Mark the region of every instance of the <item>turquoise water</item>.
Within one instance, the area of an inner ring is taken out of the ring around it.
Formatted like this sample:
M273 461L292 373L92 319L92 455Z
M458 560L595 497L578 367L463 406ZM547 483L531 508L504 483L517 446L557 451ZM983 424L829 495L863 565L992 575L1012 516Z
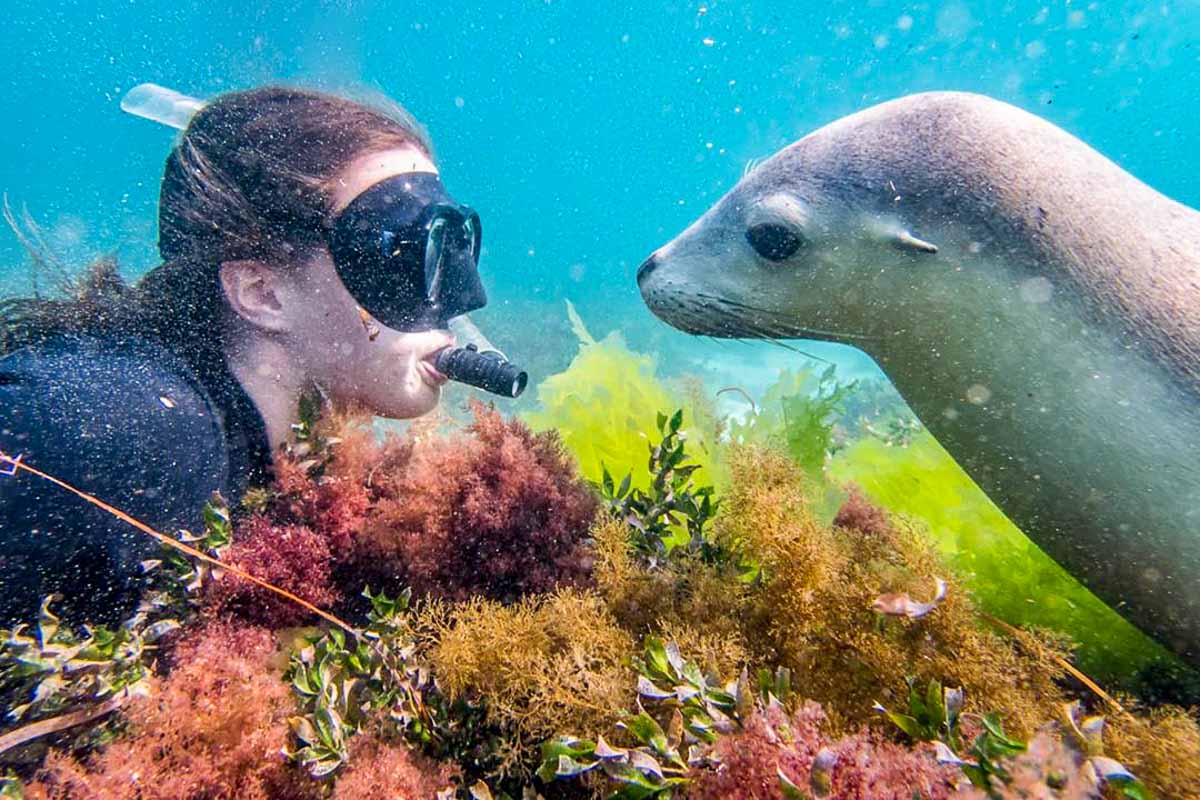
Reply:
M75 262L115 249L131 277L153 265L157 184L172 132L118 111L119 97L135 84L150 80L200 97L271 81L381 90L407 106L431 131L449 189L483 214L486 249L482 266L493 303L480 318L495 338L516 347L532 321L564 343L561 352L541 353L530 365L543 370L562 368L573 349L561 300L570 297L596 331L621 327L635 347L659 353L666 369L725 372L722 363L739 361L743 383L757 388L796 356L776 348L691 340L651 318L636 292L634 270L650 251L671 238L735 182L749 159L766 155L824 123L882 100L925 89L981 91L1036 112L1087 141L1149 184L1191 206L1200 202L1194 174L1200 154L1193 96L1200 81L1200 3L999 2L639 3L630 8L579 2L463 3L338 2L233 4L143 0L135 2L12 4L0 29L1 187L15 207L27 206L64 258ZM0 292L26 287L23 256L13 236L0 236ZM873 366L851 351L820 344L805 349L842 361L844 374L867 374Z
M132 86L149 80L201 98L276 81L332 90L383 92L403 104L429 129L449 191L482 214L485 249L481 269L493 302L476 317L484 331L530 369L532 382L563 369L577 349L563 301L572 300L594 334L620 329L633 350L656 356L660 374L700 374L712 389L736 384L759 398L783 368L799 366L803 357L780 347L687 337L660 322L645 308L633 280L638 263L697 217L737 181L747 165L828 122L884 100L919 91L950 88L984 93L1030 110L1075 134L1152 186L1188 205L1199 205L1200 132L1193 99L1200 84L1200 3L834 2L801 10L801 3L641 3L632 8L552 0L478 5L386 2L256 3L141 2L56 3L8 9L0 33L1 188L15 209L27 208L63 261L76 266L114 251L131 279L155 265L155 211L160 170L173 139L171 130L120 112L118 101ZM0 296L28 290L29 267L14 235L0 237ZM881 374L865 355L835 344L801 343L803 351L837 362L842 379Z

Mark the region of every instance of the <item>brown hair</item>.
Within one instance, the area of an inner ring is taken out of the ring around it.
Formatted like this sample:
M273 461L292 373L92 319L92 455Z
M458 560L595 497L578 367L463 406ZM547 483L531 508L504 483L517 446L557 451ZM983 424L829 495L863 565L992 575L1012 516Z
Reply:
M163 262L132 287L120 278L113 259L98 260L83 279L65 288L66 298L14 298L0 303L0 353L63 333L146 336L158 340L205 374L223 365L222 332L229 312L219 285L219 265L228 260L253 259L274 264L288 264L323 243L330 209L329 186L343 167L363 153L413 144L433 156L427 136L401 107L376 100L362 103L319 92L272 86L225 94L208 103L192 119L167 159L161 186L159 209L159 249Z

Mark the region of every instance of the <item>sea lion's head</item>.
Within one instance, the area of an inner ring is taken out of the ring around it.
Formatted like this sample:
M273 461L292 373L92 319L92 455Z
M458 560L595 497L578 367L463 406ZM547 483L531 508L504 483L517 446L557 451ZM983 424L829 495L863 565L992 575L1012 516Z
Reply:
M747 173L721 200L673 240L653 253L639 268L636 279L647 306L660 318L684 332L730 338L805 338L852 342L883 333L872 304L894 298L887 285L903 277L903 267L937 252L937 248L908 234L906 225L888 205L888 186L850 186L819 143L804 138Z

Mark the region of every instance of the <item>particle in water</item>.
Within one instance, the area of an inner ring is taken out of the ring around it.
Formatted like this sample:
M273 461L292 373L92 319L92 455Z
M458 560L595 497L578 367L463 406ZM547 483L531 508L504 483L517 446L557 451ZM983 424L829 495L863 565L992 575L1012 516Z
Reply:
M1021 283L1020 290L1021 297L1025 302L1033 304L1042 304L1047 302L1052 298L1053 286L1047 278L1040 276L1036 276Z
M981 384L974 384L966 389L966 399L971 403L975 405L983 405L987 403L991 396L991 391L985 386Z

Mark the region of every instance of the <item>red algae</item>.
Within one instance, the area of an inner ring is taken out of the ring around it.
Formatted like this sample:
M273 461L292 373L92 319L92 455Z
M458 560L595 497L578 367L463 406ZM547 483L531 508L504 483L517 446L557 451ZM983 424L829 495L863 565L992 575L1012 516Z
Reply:
M272 525L265 517L255 516L238 526L235 542L223 556L223 560L262 580L289 591L322 609L330 608L342 595L331 582L333 559L327 539L303 525ZM300 624L313 615L302 607L230 573L226 573L209 587L205 596L205 605L212 611L231 614L251 622L275 628Z
M355 737L350 747L349 765L339 775L330 800L360 800L364 798L432 798L440 791L451 785L459 770L453 765L439 763L418 754L403 744L385 742L372 733Z
M599 505L590 487L582 480L556 433L533 433L518 420L506 421L494 408L474 404L475 419L467 434L416 446L406 470L393 477L392 499L380 501L358 545L359 563L387 580L408 584L418 593L459 600L476 595L510 601L527 594L548 592L561 585L581 585L588 581L593 556L586 539Z
M686 793L693 800L783 800L779 772L808 793L815 759L822 748L827 748L833 765L827 770L830 800L909 800L916 795L931 800L953 797L962 775L956 768L938 765L930 752L913 751L864 731L834 740L822 735L825 714L819 705L808 700L789 716L779 705L755 712L738 732L721 737L712 752L721 762L715 770L696 770L696 779Z
M63 753L53 752L25 791L28 798L86 800L117 797L138 800L196 800L214 798L238 798L242 800L317 800L322 787L281 755L288 736L287 718L295 709L290 689L269 665L276 649L274 636L266 629L214 623L193 631L175 647L172 657L175 665L168 678L155 683L150 695L131 704L125 712L133 734L117 740L83 763Z
M866 534L876 536L887 536L892 530L892 525L887 512L882 508L872 503L857 484L849 483L846 487L849 495L837 512L833 521L834 526L851 529Z
M588 531L598 509L597 499L554 433L533 433L519 420L506 421L493 407L474 404L474 422L463 432L446 436L376 439L360 420L351 417L332 420L329 432L338 440L326 454L319 476L296 457L279 458L275 486L260 504L260 510L241 523L227 559L257 576L299 595L323 609L361 592L365 583L394 593L404 587L440 598L463 599L477 595L504 600L589 582L592 560ZM306 617L263 593L226 576L208 595L210 609L271 626L298 624Z

